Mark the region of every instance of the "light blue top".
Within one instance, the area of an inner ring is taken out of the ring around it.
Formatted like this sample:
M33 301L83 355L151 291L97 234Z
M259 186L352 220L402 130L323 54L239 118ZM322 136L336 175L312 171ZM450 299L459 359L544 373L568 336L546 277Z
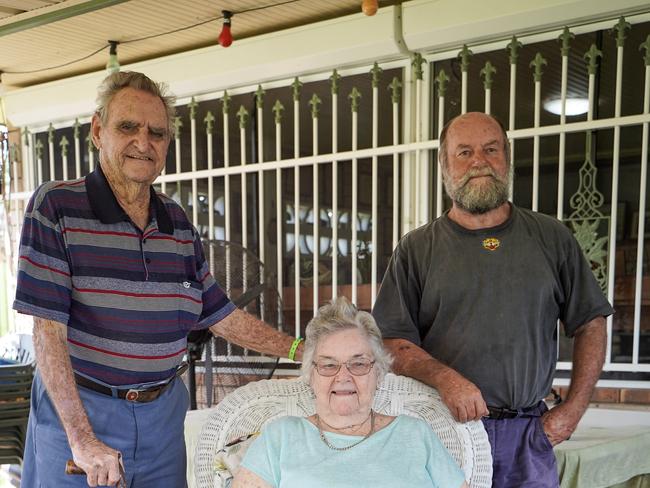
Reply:
M384 488L406 487L413 488L459 488L464 480L464 474L427 423L419 419L401 415L390 424L348 451L336 451L331 449L320 439L318 429L306 419L299 417L283 417L268 424L246 453L241 465L259 476L275 488ZM342 435L326 432L329 443L337 447L343 447L357 442L362 437Z

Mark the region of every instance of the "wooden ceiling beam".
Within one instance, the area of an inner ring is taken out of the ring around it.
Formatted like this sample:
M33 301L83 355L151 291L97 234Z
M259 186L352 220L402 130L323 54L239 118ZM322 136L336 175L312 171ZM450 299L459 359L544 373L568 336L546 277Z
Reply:
M5 6L0 5L0 14L13 15L19 14L24 12L24 10L22 10Z
M46 13L0 26L0 37L49 24L55 22L112 6L126 2L127 0L89 0L89 1L79 4L50 11Z

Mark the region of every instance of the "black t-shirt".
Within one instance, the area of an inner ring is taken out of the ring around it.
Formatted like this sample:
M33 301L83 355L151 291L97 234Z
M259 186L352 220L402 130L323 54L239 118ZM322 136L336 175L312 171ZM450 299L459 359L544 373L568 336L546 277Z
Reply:
M569 229L552 217L513 207L509 219L499 226L487 229L468 230L455 223L446 215L403 236L394 252L384 278L372 313L385 338L403 338L415 343L477 385L489 406L523 408L531 406L547 395L551 388L557 353L557 319L563 323L567 335L572 336L577 328L596 317L614 313L602 292L578 244Z

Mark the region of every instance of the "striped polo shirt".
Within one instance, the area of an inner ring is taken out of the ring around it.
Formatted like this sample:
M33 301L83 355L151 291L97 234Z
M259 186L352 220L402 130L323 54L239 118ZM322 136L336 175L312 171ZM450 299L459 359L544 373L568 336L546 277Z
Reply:
M186 352L187 336L191 330L207 328L230 314L236 308L210 274L199 236L180 206L163 194L157 194L151 187L150 222L142 232L131 220L118 203L99 166L92 174L74 181L44 183L34 194L27 207L21 238L16 298L12 307L19 312L59 322L67 326L67 339L72 365L75 370L111 385L125 385L163 380L171 376Z

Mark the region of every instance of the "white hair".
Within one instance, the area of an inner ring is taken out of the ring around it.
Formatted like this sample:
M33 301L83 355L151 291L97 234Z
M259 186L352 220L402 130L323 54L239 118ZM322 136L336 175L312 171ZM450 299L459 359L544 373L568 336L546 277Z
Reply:
M303 380L309 383L313 367L313 358L318 344L323 338L335 333L346 330L358 330L367 338L375 361L374 367L380 382L389 371L392 361L392 357L384 348L381 333L374 319L370 313L364 311L360 311L346 297L339 297L319 308L317 314L308 324L306 330L306 337L302 360L301 373Z

